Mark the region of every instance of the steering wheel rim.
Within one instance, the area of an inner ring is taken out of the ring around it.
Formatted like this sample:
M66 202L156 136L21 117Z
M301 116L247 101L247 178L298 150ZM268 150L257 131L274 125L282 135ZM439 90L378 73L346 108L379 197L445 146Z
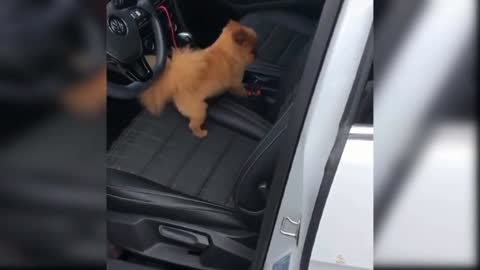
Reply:
M151 85L162 72L165 66L167 55L164 36L156 10L152 3L148 0L138 0L135 6L122 9L117 9L111 1L107 5L107 54L121 65L127 65L133 63L140 64L145 64L150 68L144 57L143 52L142 39L139 33L138 24L130 15L132 10L139 8L149 14L155 43L156 61L155 66L151 68L151 75L149 79L145 81L136 80L126 85L118 84L107 79L107 95L113 97L123 99L132 99L137 97ZM113 31L118 29L113 28L109 25L112 18L119 19L123 23L125 28L124 33L120 34ZM128 42L135 49L125 50L116 46L118 42Z

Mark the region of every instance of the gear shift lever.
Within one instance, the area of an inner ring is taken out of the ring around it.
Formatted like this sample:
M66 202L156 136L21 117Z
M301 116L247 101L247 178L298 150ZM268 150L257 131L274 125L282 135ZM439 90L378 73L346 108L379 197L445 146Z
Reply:
M193 38L191 34L187 32L181 32L177 34L177 38L181 43L182 48L183 46L192 45L193 41Z

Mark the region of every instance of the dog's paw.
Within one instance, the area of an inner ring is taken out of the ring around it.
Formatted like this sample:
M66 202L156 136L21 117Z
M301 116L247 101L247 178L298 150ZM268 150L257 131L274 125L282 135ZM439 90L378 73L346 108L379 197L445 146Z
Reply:
M194 136L198 137L199 138L203 138L207 136L208 135L208 131L206 130L198 130L200 131L195 131L193 132Z
M234 88L230 89L231 94L241 97L248 97L248 91L243 87L232 87Z
M248 97L248 91L245 89L243 89L238 92L238 96L243 97Z

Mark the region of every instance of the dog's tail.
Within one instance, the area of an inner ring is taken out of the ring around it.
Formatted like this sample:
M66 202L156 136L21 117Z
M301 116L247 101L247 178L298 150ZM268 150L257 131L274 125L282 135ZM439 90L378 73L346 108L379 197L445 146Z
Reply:
M172 91L175 86L172 81L169 77L167 70L163 75L158 81L154 83L152 87L143 92L140 96L140 103L144 106L146 110L155 115L159 115L162 111L166 104L171 98ZM167 69L169 68L168 65L169 63L167 61Z
M165 92L162 88L156 86L155 88L151 88L147 90L143 93L141 94L140 99L141 104L145 107L146 110L155 115L159 115L162 111L166 104L169 98L166 94L166 90Z

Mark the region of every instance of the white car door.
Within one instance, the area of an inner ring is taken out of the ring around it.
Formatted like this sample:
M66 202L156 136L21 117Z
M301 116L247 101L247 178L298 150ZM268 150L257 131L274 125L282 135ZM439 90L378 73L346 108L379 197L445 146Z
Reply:
M371 33L373 21L373 0L347 0L342 2L338 1L326 1L326 6L335 2L341 5L322 65L299 139L279 209L271 236L264 263L262 269L303 269L309 260L302 258L304 244L308 243L310 249L316 234L308 231L313 213L321 215L322 209L317 213L313 212L318 198L326 200L332 179L324 183L325 179L333 177L340 156L353 121L345 121L345 115L352 111L352 99L359 87L359 73L364 72L366 54L371 62L373 47L369 48L372 42ZM373 268L373 250L367 259L368 263L365 268ZM368 239L366 245L373 246L373 239ZM322 28L322 17L318 26ZM314 40L312 51L316 50ZM338 158L335 162L332 157ZM373 233L373 223L371 229ZM332 243L323 243L327 245Z

